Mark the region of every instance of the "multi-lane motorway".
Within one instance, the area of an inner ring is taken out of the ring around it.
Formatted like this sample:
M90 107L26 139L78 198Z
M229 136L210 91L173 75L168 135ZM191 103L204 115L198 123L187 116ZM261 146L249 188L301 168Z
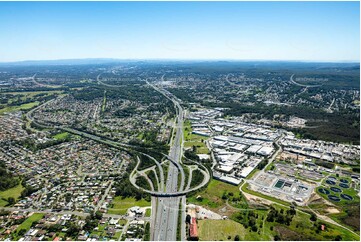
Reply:
M161 184L164 184L163 179L165 183L164 191L162 185L160 186L160 190L154 192L156 196L152 197L151 238L152 240L163 241L174 241L178 239L185 240L185 227L183 222L182 224L180 233L181 237L177 239L177 234L179 213L182 211L181 218L184 222L185 218L185 203L186 199L185 194L189 188L185 186L185 176L181 165L182 151L183 126L184 112L180 104L180 100L178 99L170 93L147 82L151 86L156 90L173 102L176 109L176 118L174 123L175 133L172 142L169 154L165 156L169 161L168 175L166 179L161 176ZM115 147L134 148L132 146L125 144L108 140L103 138L66 127L57 127L56 128L64 130L68 132L77 134ZM32 112L46 104L44 103L27 114L29 120L35 122L31 116ZM205 177L204 181L200 186L205 185L209 179L209 175L207 172L203 172ZM168 196L159 196L159 193L163 193ZM97 78L98 82L100 74ZM159 166L158 162L154 162ZM180 179L177 178L180 174Z
M152 240L171 241L177 240L176 236L177 234L179 210L179 205L182 197L160 197L156 198L156 212L152 213L154 223L152 227ZM176 108L177 114L174 126L176 131L170 151L169 156L174 162L180 163L182 155L183 120L183 110L177 99L170 94L148 83L150 85L173 102ZM166 182L165 191L167 193L172 193L183 190L184 186L184 175L183 170L171 162L170 163ZM180 184L178 184L178 176L180 172L181 174Z

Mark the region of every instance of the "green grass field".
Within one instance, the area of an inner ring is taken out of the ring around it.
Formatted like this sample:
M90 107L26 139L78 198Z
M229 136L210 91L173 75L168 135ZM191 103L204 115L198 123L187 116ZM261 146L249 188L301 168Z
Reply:
M0 192L0 206L2 207L7 205L8 203L2 199L9 199L7 198L12 197L16 199L17 200L21 194L21 193L24 189L24 187L20 184L10 189L3 191Z
M240 224L234 221L230 220L199 220L198 222L198 226L199 240L204 241L212 241L216 240L218 241L222 240L225 241L227 240L234 241L234 237L239 234L240 240L245 240L246 229ZM228 239L229 236L231 236L231 239Z
M255 241L256 240L273 240L274 236L278 234L282 240L334 240L339 235L344 240L359 240L359 236L337 226L329 224L323 221L317 221L316 224L324 224L326 228L324 231L317 231L315 223L310 220L310 215L306 213L297 212L289 226L276 222L267 222L266 220L269 210L252 210L257 216L256 220L257 231L253 231L249 228L240 236L241 240ZM289 208L275 204L272 206L279 211L283 209L284 215ZM242 211L239 213L244 213L243 218L247 218L246 211ZM231 218L237 220L237 214L234 214Z
M135 198L126 198L122 199L121 197L115 197L112 203L112 208L109 208L107 213L112 214L125 215L128 209L135 206L144 207L152 205L150 204L152 203L148 202L143 199L142 199L138 201L137 202Z
M21 229L24 229L28 231L30 228L33 222L38 221L43 218L44 214L40 213L35 213L29 217L21 224L19 226L16 230L17 234Z
M206 189L200 192L195 195L188 198L187 197L188 202L200 205L210 209L214 208L218 208L221 206L225 205L225 201L221 199L224 192L231 192L235 194L235 195L240 193L238 186L236 186L229 184L214 179L212 180L211 180ZM200 196L201 195L202 199L201 201L195 197Z
M120 225L123 226L127 223L127 220L123 219L120 219L119 222Z
M354 234L347 230L323 221L317 221L326 226L326 231L316 231L314 223L310 219L310 215L305 213L297 212L289 226L275 222L267 222L266 220L269 210L259 209L254 210L254 212L258 215L256 221L257 231L252 231L250 227L246 229L242 224L235 221L238 213L247 212L244 210L234 211L230 218L234 220L199 220L198 224L200 240L234 240L234 235L239 235L240 240L254 241L259 240L273 240L275 235L279 234L283 240L297 240L298 237L302 240L334 240L338 235L344 240L359 240L359 236ZM221 207L226 204L221 199L224 189L234 193L238 191L238 187L227 184L214 180L212 180L206 190L189 198L188 201L211 209ZM243 188L246 192L286 205L287 207L275 204L273 206L278 210L282 209L285 211L289 209L289 203L248 190L245 185ZM203 196L203 200L199 201L195 197L199 195Z
M65 140L70 134L67 132L61 132L63 133L59 133L53 136L53 138L57 139L58 140Z
M6 107L2 109L0 109L0 115L5 113L8 112L13 112L21 110L27 110L32 108L40 104L39 103L37 100L36 102L34 102L23 104L19 106L12 106Z
M5 94L20 95L21 95L23 100L23 97L30 97L30 98L38 94L50 94L48 95L56 93L62 93L62 91L31 91L27 92L6 92L1 94Z
M207 139L208 137L203 136L194 134L192 134L192 130L190 121L188 120L186 121L185 121L183 126L184 140L184 147L187 148L195 146L197 147L197 154L209 154L209 150L204 142L201 142Z
M151 215L151 210L149 207L147 210L146 208L145 217L150 217Z

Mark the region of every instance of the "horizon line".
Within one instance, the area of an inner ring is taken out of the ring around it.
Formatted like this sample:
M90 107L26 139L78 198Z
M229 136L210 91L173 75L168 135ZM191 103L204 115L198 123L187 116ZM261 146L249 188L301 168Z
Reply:
M219 61L242 62L296 62L319 63L355 63L360 64L360 60L314 60L298 59L300 60L294 59L245 59L223 58L216 59L206 58L196 58L192 59L192 58L188 59L180 58L117 58L95 57L86 57L84 58L72 58L50 59L40 59L36 60L29 59L25 60L5 61L0 61L0 64L19 64L29 62L44 62L67 61L93 60L112 61L171 61L175 62L184 61L207 61L214 62Z

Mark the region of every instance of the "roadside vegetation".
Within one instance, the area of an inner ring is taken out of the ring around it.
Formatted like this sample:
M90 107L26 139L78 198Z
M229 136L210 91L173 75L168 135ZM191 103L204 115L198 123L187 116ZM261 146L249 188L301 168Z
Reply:
M320 220L312 213L299 212L293 204L281 205L274 204L270 206L254 207L254 204L248 204L247 200L241 194L237 195L238 187L223 183L213 179L205 190L194 196L188 198L188 202L200 205L213 211L218 212L228 204L234 208L229 214L229 220L198 220L199 236L201 240L246 240L250 241L261 240L350 240L359 240L359 236L347 230ZM231 203L234 199L236 202Z
M136 199L132 197L124 198L117 196L119 197L115 197L112 202L109 209L108 209L107 213L112 214L125 215L128 209L132 207L137 206L142 207L151 206L151 204L150 202L143 199L137 200Z
M24 110L28 110L40 104L38 103L40 102L30 102L32 103L28 103L14 106L10 106L0 109L0 115L5 113L19 111Z
M227 200L234 201L233 205L237 206L237 203L240 207L243 202L243 197L240 193L238 186L231 185L214 179L212 179L209 183L207 187L201 191L187 198L187 202L193 204L200 205L215 212L219 212L219 209L227 205Z
M20 178L17 176L15 176L10 172L7 169L4 161L0 161L0 206L13 205L16 201L20 195L23 188L21 184Z
M195 149L192 147L196 147L195 151L197 155L198 154L209 154L209 151L204 141L208 138L200 135L192 134L192 130L190 121L188 120L186 121L185 121L183 125L184 141L184 145L185 149L190 148Z

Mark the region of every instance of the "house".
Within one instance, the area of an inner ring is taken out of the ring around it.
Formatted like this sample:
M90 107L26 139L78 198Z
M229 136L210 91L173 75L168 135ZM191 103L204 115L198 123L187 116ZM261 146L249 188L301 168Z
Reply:
M115 225L118 224L119 220L120 219L115 218L111 218L109 221L110 226L111 225Z
M189 226L189 239L192 240L198 240L198 232L196 218L193 217L191 220L191 224Z

